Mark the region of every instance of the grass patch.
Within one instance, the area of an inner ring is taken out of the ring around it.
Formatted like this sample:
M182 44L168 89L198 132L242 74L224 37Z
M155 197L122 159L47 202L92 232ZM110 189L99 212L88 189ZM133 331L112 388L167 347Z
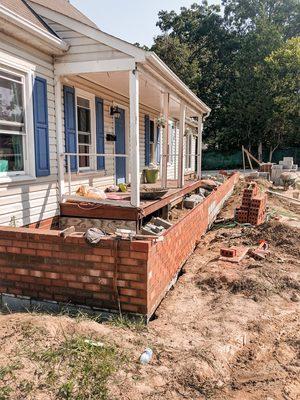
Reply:
M120 354L115 346L111 346L96 347L87 342L85 338L81 337L75 337L66 340L56 348L51 348L44 351L38 351L32 352L31 356L34 361L39 363L44 376L44 386L52 392L54 391L58 399L87 400L107 400L107 380L125 360L125 357Z
M109 319L108 324L125 329L131 329L129 330L140 332L148 330L143 317L139 317L135 318L134 317L130 318L127 316L114 316Z

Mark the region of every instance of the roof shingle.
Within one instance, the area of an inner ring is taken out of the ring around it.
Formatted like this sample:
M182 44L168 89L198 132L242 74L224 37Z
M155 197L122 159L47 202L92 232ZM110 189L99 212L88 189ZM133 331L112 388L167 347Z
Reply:
M49 9L62 14L80 22L94 28L98 29L97 25L82 13L67 0L29 0L33 3L35 3Z

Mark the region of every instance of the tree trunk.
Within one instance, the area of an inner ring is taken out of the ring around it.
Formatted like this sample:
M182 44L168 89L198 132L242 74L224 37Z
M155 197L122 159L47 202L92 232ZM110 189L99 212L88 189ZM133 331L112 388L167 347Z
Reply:
M272 162L273 154L277 148L278 146L278 145L274 147L270 147L269 154L269 160L270 164Z

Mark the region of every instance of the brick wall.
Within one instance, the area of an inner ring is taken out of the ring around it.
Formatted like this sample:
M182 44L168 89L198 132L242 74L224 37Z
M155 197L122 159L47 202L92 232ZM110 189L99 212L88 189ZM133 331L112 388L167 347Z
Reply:
M101 309L118 310L119 301L122 311L140 314L150 317L166 293L171 282L194 249L197 242L205 232L211 220L233 188L237 176L234 175L194 209L165 233L164 241L156 243L152 241L120 241L110 238L102 240L99 246L93 247L86 243L81 232L64 238L60 236L60 231L28 228L18 228L0 227L0 292L21 296L27 296L33 299L46 300L83 305Z
M168 290L172 281L176 276L184 263L193 252L201 236L204 235L210 223L220 209L227 198L231 193L238 178L238 175L233 175L221 186L207 197L204 202L198 205L192 210L182 219L167 231L163 241L150 246L148 266L148 314L152 315Z

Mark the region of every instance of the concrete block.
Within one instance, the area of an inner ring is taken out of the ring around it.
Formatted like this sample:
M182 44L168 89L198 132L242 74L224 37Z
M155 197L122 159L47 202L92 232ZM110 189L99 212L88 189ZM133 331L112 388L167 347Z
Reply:
M188 198L184 200L184 207L188 209L193 209L198 203L198 202L189 198Z
M151 219L151 223L154 225L163 227L165 229L169 229L172 225L171 223L161 218L158 218L156 217Z
M13 312L22 312L30 310L31 303L29 298L25 297L17 297L13 295L6 294L2 294L2 306L3 308Z
M44 301L32 300L31 303L31 309L38 312L42 312L54 314L58 314L60 312L60 308L59 303L50 301Z

